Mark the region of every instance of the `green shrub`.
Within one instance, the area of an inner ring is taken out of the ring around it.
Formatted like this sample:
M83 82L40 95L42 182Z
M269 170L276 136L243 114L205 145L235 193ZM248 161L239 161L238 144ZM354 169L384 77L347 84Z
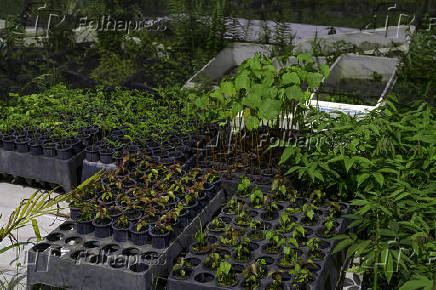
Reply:
M100 59L100 64L91 73L91 78L100 83L107 86L118 85L127 80L130 76L136 72L136 66L133 60L129 59L123 59L117 54L112 52L104 51Z

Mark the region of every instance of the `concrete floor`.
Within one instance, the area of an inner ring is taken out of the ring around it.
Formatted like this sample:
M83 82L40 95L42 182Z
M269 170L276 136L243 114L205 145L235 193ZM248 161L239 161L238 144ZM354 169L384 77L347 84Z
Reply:
M24 277L19 284L13 289L25 289L25 271L26 251L36 242L36 238L33 229L31 225L28 225L14 232L14 236L18 239L19 242L30 242L29 244L18 248L8 250L4 253L0 254L0 289L5 289L6 287L1 284L5 280L9 281L14 278L20 277ZM0 228L5 225L14 209L19 206L21 200L28 198L39 189L26 186L0 182ZM53 215L45 215L38 218L37 219L42 238L47 235L64 221L64 219ZM7 239L0 243L0 249L11 244L10 241Z

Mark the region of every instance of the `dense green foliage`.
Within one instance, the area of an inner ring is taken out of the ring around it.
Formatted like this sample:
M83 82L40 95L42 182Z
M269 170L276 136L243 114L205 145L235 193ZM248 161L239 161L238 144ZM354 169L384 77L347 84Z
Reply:
M111 129L125 127L128 132L125 137L133 141L137 141L152 138L161 141L171 137L170 133L175 131L182 134L191 130L188 119L180 117L180 111L182 107L183 95L177 90L160 90L160 98L148 93L120 89L110 92L100 89L92 90L68 89L63 85L58 85L43 93L24 96L16 96L5 105L0 108L0 130L5 134L14 130L18 132L25 130L36 130L40 132L49 132L52 137L69 138L76 134L81 130L90 126L99 127L103 130L103 135L108 134Z
M387 282L392 288L412 289L409 280L428 280L427 285L432 285L433 274L436 269L432 260L436 247L435 226L435 195L436 161L435 157L436 139L436 131L435 110L425 104L418 104L410 106L399 106L388 100L386 105L364 116L351 116L341 113L335 118L319 111L309 115L315 133L306 133L307 146L289 146L284 151L281 162L288 167L287 174L291 174L305 193L311 196L313 191L322 191L322 198L342 201L349 200L356 210L350 217L354 222L349 226L355 228L355 232L335 238L342 240L337 249L348 248L347 254L365 257L360 269L370 272L374 277L372 283L374 288L379 284L382 289Z
M395 92L400 95L400 101L407 104L409 102L418 99L423 99L436 106L436 35L434 31L422 31L414 35L413 35L410 46L410 50L407 54L403 56L402 62L398 74L398 80L395 86Z

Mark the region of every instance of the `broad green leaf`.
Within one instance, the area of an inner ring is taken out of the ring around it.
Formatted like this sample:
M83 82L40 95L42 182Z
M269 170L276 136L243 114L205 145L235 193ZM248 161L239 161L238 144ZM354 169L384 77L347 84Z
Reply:
M370 174L368 173L364 173L360 175L359 175L357 179L358 183L358 187L357 185L358 188L364 181L370 177Z
M400 290L418 290L416 289L425 290L432 290L433 286L433 281L424 276L420 276L422 275L414 277L412 277L416 279L415 280L411 280L403 284L399 289Z
M236 93L236 91L234 87L232 82L222 82L220 86L221 91L231 97L233 97Z
M300 86L293 86L285 89L285 94L288 100L304 101L304 94Z
M201 96L203 97L198 97L194 99L194 104L198 107L202 109L205 109L209 102L209 100L207 96Z
M239 103L236 103L236 102L232 104L232 116L235 117L243 110L243 105Z
M220 91L221 90L216 90L211 94L211 98L212 97L222 103L225 101L225 97L224 96Z
M280 114L281 110L281 106L282 104L280 100L267 99L267 100L262 103L259 109L259 114L262 119L268 120L272 120L274 119Z
M322 80L322 75L318 73L313 72L309 72L307 75L307 82L310 88L313 89L317 88L320 84Z
M313 174L313 175L321 181L324 182L324 178L322 174L319 170L315 170Z
M355 159L351 158L344 158L344 162L346 171L348 174L348 172L351 168L353 166L354 162Z
M246 90L250 89L250 78L248 76L244 75L240 75L236 77L235 81L235 85L236 89L246 89Z
M286 73L282 75L282 82L284 85L293 84L299 85L300 83L300 79L297 74L296 72L286 72Z
M260 96L256 94L250 93L247 96L242 99L242 104L249 107L254 109L259 108L262 103L262 100Z
M377 172L376 172L374 173L373 174L373 175L377 182L379 183L380 187L382 187L384 183L384 178L382 174Z
M295 147L291 146L287 147L286 147L281 156L281 158L279 164L280 165L284 163L293 155L295 151Z
M297 55L296 59L300 62L313 63L313 60L311 55L307 53L304 53Z
M325 78L329 78L328 77L330 73L330 69L328 65L326 64L321 64L319 68L321 72Z
M260 120L257 117L253 116L248 116L244 121L245 127L250 131L251 131L258 128L260 124Z
M396 174L400 173L398 171L391 168L382 168L378 170L377 171L377 172L384 173L389 173Z
M338 243L333 252L333 254L337 253L341 251L354 243L354 241L350 239L345 239Z

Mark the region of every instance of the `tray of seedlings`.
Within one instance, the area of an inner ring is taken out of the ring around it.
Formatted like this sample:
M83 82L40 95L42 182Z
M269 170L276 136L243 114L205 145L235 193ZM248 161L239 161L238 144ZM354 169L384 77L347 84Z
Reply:
M12 97L10 101L0 108L0 172L8 173L26 178L36 179L62 185L69 190L77 184L77 170L82 164L83 158L91 163L99 162L106 164L120 163L124 155L144 151L150 155L160 159L165 164L185 162L191 155L191 146L202 142L202 138L214 130L211 126L199 127L203 134L192 134L193 122L182 113L183 93L176 91L161 91L159 96L148 93L118 89L111 91L100 89L87 90L71 89L58 85L38 95L18 96Z
M36 245L30 250L28 260L28 284L33 285L39 283L72 289L151 289L154 282L161 275L167 274L171 262L189 242L190 238L201 225L208 222L226 200L220 189L220 179L218 175L197 169L186 171L177 164L168 167L161 164L152 162L152 159L144 156L131 156L126 158L118 169L99 173L73 191L70 204L71 218L46 237L44 241Z
M231 199L222 208L219 214L204 228L200 228L194 235L190 245L184 253L174 260L171 273L168 279L168 289L222 289L226 288L243 289L335 289L343 259L342 255L332 254L336 242L329 239L345 231L346 221L343 217L349 210L347 203L320 203L315 199L309 199L296 196L297 192L288 188L281 182L275 182L269 191L263 190L250 182L248 178L242 177L237 189Z

